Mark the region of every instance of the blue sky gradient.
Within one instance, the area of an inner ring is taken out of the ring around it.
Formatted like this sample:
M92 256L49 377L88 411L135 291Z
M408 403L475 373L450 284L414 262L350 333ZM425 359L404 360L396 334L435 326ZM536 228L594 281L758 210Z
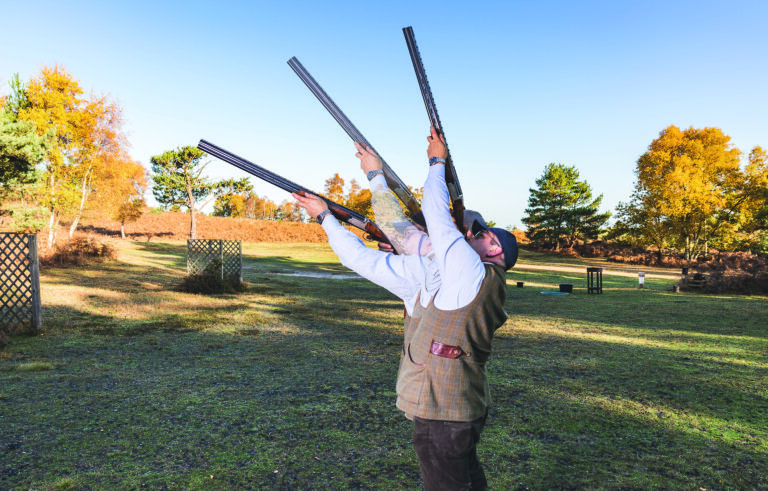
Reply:
M292 55L297 57L406 183L421 187L426 173L426 139L428 122L401 30L413 26L469 208L477 209L500 226L520 226L530 189L550 161L575 166L611 211L632 193L636 160L666 126L720 127L745 154L756 145L768 146L768 38L765 34L768 1L743 1L423 2L162 2L139 1L129 2L0 2L4 38L0 46L0 93L7 93L10 76L18 71L23 81L38 75L43 65L61 64L89 91L108 94L122 106L133 157L148 167L151 156L204 138L319 192L332 173L363 181L351 141L285 63ZM279 203L289 195L254 178L255 192ZM211 177L241 177L243 173L217 160L208 167Z

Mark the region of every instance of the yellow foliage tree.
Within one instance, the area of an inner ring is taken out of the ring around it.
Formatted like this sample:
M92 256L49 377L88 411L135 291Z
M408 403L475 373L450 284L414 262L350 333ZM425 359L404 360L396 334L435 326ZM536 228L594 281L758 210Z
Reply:
M255 194L251 192L246 199L245 204L244 217L254 219L275 220L277 212L277 205L272 201L268 199L259 197Z
M740 241L746 249L761 249L765 247L757 244L761 236L765 237L768 232L768 153L758 146L750 152L745 170L746 180L745 186L748 198L744 204L739 223Z
M232 210L232 217L237 218L244 216L245 210L246 199L243 195L233 194L230 203Z
M358 182L353 178L350 182L348 191L345 195L344 188L345 181L337 172L334 175L325 181L325 192L323 196L356 212L372 220L375 218L371 201L371 192L368 188L363 189ZM423 187L415 189L409 186L409 188L416 198L420 201L423 194ZM407 217L408 211L404 204L401 204L403 212Z
M354 211L374 221L374 215L371 200L371 193L369 189L362 189L356 180L352 179L350 183L350 188L345 201L344 205Z
M95 195L99 195L99 202L110 197L125 197L123 193L117 193L111 186L116 185L122 187L125 177L122 172L114 167L128 166L129 173L136 169L125 152L126 143L122 131L122 123L121 110L116 104L108 102L103 96L88 102L84 108L89 117L87 138L83 143L79 161L73 167L72 177L79 191L79 205L73 216L69 231L70 239L76 229L83 214L89 204L95 201L90 199ZM130 178L127 183L130 187Z
M301 222L305 221L305 214L302 208L295 203L287 200L281 203L277 209L276 213L279 220L291 222Z
M637 164L637 181L631 203L620 206L619 217L623 222L639 229L661 249L667 244L682 249L686 259L693 259L700 255L708 242L734 232L731 226L752 194L748 186L745 174L741 169L741 152L730 144L730 138L718 128L689 129L683 130L670 125L651 143L647 152L640 157Z
M121 237L125 239L125 224L134 222L140 218L146 205L144 195L148 187L147 170L140 163L127 159L115 160L111 166L109 166L110 172L108 187L111 191L107 203L112 210L113 218L121 222Z
M342 204L344 200L344 187L345 181L337 172L333 176L325 181L325 188L323 196L338 204Z
M48 247L54 245L56 228L63 217L71 218L70 236L74 231L83 212L96 189L100 189L104 197L110 192L103 183L109 176L108 167L111 162L123 158L126 143L121 128L121 109L102 96L86 98L80 85L62 66L43 67L40 76L31 80L25 87L29 106L20 109L18 119L35 122L38 134L43 135L51 130L55 131L55 140L46 152L45 196L43 203L49 211Z

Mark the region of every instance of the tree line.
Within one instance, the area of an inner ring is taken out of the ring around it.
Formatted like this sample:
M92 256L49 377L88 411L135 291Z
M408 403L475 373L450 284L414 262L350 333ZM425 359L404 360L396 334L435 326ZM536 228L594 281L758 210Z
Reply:
M29 231L47 230L47 246L54 246L58 225L68 222L70 238L85 214L98 211L120 221L123 237L125 224L138 219L146 208L144 196L152 182L152 194L163 209L187 211L190 217L190 237L196 238L196 215L212 202L215 216L291 221L311 220L291 201L276 203L255 194L248 178L212 180L206 176L207 155L192 145L162 152L150 158L151 173L129 156L120 107L106 95L85 95L81 85L62 66L44 67L39 75L23 83L16 74L10 78L9 95L0 99L0 218L11 217L16 230ZM552 249L601 238L639 247L652 247L660 256L669 250L680 251L686 259L694 259L713 247L723 250L744 250L768 254L768 155L759 145L744 155L719 128L685 129L670 126L662 131L636 163L634 191L627 201L620 203L614 213L601 209L602 195L596 195L574 166L550 162L531 189L523 219L529 240ZM372 219L370 192L353 179L348 183L337 173L326 180L322 195ZM422 189L412 189L419 199Z
M745 156L719 128L685 129L670 126L664 129L637 161L634 190L629 200L618 205L614 225L605 227L612 213L599 211L602 195L593 198L591 188L586 181L580 180L576 167L550 163L531 191L523 222L528 227L526 234L532 241L557 249L562 245L571 245L577 240L593 240L600 237L636 247L652 247L660 257L667 251L680 251L686 260L696 259L713 247L723 250L740 250L768 254L768 157L762 147L756 146Z

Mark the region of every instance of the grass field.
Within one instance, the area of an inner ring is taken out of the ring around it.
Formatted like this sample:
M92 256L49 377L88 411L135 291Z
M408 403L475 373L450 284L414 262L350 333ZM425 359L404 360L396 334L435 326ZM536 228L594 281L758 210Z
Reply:
M387 292L361 279L292 276L285 273L348 273L326 246L318 244L244 244L244 279L251 285L246 293L208 297L171 291L185 272L185 243L125 242L117 262L82 268L44 270L41 275L45 331L38 337L16 337L0 354L0 489L231 489L420 489L418 466L411 446L410 423L395 408L394 388L402 334L402 304ZM672 293L677 271L611 265L600 261L557 258L523 252L517 267L508 274L507 323L498 331L488 368L494 400L479 449L492 489L768 489L768 298ZM604 266L604 295L586 295L586 265ZM574 284L574 294L566 296L541 295L565 282ZM645 289L637 289L639 270L646 271Z

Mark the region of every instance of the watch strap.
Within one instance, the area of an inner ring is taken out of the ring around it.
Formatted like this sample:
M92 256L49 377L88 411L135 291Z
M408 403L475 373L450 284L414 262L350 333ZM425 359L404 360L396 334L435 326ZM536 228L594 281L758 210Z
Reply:
M327 209L323 211L316 217L316 221L320 224L322 224L324 219L331 211L328 209Z
M376 176L380 174L384 175L383 174L383 170L381 169L375 169L377 170L373 170L367 173L367 179L370 181Z

